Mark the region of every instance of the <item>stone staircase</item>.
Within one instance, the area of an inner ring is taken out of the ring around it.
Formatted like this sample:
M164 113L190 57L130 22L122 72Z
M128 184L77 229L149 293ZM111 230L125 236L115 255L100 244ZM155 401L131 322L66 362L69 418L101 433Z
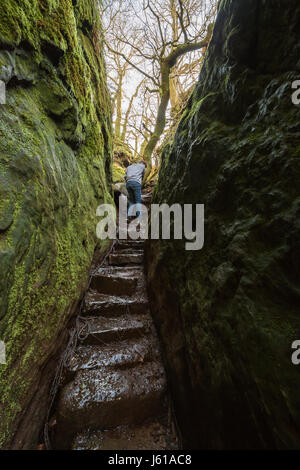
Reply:
M56 416L55 448L118 450L137 449L165 450L179 448L166 391L166 378L161 358L158 340L148 307L148 302L143 267L144 241L118 241L106 264L96 271L91 280L90 288L87 294L82 315L82 339L78 345L67 369L65 383L59 395Z

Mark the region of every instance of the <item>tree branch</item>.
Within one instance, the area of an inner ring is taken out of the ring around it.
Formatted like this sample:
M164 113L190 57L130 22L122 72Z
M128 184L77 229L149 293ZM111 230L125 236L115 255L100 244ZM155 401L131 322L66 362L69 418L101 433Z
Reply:
M128 45L129 46L133 49L137 51L140 55L146 59L150 60L154 60L155 56L152 55L152 56L147 55L141 51L142 50L128 41L122 38L118 38L121 42Z
M202 48L207 47L209 42L209 38L207 36L203 41L194 43L188 43L182 44L176 47L164 60L168 63L171 68L175 65L177 59L181 56L189 52L201 49Z
M147 0L147 3L146 8L150 8L149 9L156 19L157 21L160 34L162 43L163 45L165 42L165 38L162 31L161 24L159 16L153 9L150 4L150 2L151 1Z
M120 56L130 65L140 73L151 80L157 86L159 86L159 83L156 82L155 79L137 66L126 57L126 55L111 48L106 42L105 44L109 51Z

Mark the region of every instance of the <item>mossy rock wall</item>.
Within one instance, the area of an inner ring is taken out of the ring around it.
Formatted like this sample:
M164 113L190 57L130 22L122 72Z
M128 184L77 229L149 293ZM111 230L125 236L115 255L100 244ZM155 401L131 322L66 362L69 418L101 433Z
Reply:
M111 106L106 84L106 76L102 52L101 29L96 0L0 0L0 77L7 85L7 104L0 106L0 337L5 342L7 363L0 366L0 448L34 448L45 414L50 381L55 371L55 362L49 367L49 359L54 356L66 325L86 285L89 269L96 244L96 207L102 203L112 202L112 169ZM99 249L104 251L108 245L100 244Z
M113 182L114 184L119 183L124 183L125 179L125 177L126 169L122 166L116 162L114 160L113 165Z
M219 11L213 35L199 80L182 118L173 141L164 150L158 185L152 202L205 204L205 244L201 251L184 251L184 241L151 241L147 248L148 278L153 312L164 347L168 374L178 418L186 447L225 449L234 448L300 448L300 369L291 362L292 342L300 338L300 274L299 267L300 245L300 185L299 107L292 104L292 82L300 77L300 8L299 1L224 0L219 3Z
M120 140L115 138L114 140L113 155L113 184L120 183L124 183L125 179L126 168L129 166L132 160L132 153L128 145Z

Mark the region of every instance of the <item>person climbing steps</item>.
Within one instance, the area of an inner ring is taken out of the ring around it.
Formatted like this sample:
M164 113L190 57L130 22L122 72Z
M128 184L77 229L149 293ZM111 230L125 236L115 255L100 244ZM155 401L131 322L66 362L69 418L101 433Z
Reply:
M133 214L133 208L136 204L136 217L140 217L140 206L142 202L142 183L145 171L147 167L146 161L142 160L142 161L128 166L126 172L125 178L126 182L126 187L128 194L129 202L128 217L131 218L131 217L135 218L135 214Z

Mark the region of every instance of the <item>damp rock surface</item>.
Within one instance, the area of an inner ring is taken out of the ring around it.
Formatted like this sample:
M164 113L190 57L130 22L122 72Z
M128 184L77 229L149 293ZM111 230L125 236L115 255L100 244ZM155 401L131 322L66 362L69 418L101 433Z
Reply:
M300 213L299 184L300 180L299 107L292 104L292 82L299 79L299 54L300 6L297 0L287 2L251 0L224 0L219 3L219 10L213 34L198 82L179 123L175 137L164 149L158 184L153 193L153 203L205 204L205 238L203 250L186 252L184 240L149 240L146 251L147 271L152 311L161 338L166 359L168 380L172 390L179 423L187 446L216 449L245 448L300 448L300 370L291 363L291 343L300 337L300 274L299 269L300 241Z
M7 363L0 368L0 447L12 449L34 449L38 443L39 433L45 419L49 390L56 364L55 355L65 340L66 325L85 289L91 262L96 244L103 253L109 245L96 240L96 208L99 204L112 202L112 173L111 169L112 137L110 96L107 89L102 44L100 40L101 27L96 0L61 1L45 0L37 1L1 0L0 37L0 79L6 83L6 104L0 106L0 337L6 343Z
M86 431L77 435L72 444L72 450L167 450L174 450L178 449L176 440L174 440L174 433L166 419L148 420L145 424L133 426L127 425L119 426L112 430L98 431Z
M166 377L156 331L149 310L143 264L132 265L132 258L143 256L143 244L128 240L117 244L103 266L96 268L92 276L90 288L85 297L84 315L79 318L80 341L68 363L59 395L54 419L57 423L52 434L53 444L57 449L99 450L154 449L178 449L178 442L167 392ZM119 285L114 282L116 279L120 282L125 279L134 283L123 284L123 295L120 291ZM119 266L115 262L116 258L120 260ZM125 264L123 255L128 258ZM98 282L92 282L95 277Z

